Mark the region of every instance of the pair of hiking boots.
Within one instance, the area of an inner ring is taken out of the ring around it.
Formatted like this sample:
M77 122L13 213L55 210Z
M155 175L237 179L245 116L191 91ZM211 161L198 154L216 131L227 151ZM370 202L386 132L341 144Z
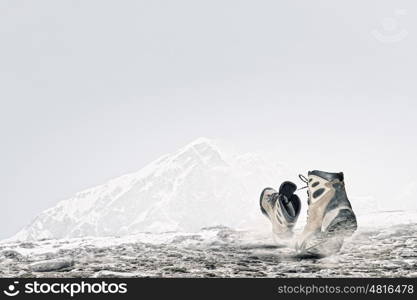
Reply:
M296 250L301 254L310 255L327 256L337 253L341 248L345 238L350 236L357 230L357 221L351 205L346 193L343 173L330 173L316 170L308 173L308 179L301 175L300 178L307 184L308 192L308 213L307 222L303 231L296 241L295 246ZM292 182L286 181L280 187L278 192L272 188L267 188L263 190L260 200L261 211L272 222L272 229L275 237L282 239L290 238L293 234L293 229L298 219L301 209L301 202L299 198L295 193L298 187Z

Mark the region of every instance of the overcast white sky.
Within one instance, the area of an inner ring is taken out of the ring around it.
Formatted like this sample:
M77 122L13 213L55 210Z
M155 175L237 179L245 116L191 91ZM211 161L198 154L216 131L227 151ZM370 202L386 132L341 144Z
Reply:
M2 0L0 4L0 181L1 185L0 238L9 237L45 209L85 188L99 184L113 177L137 170L161 155L173 151L201 135L230 142L245 150L261 151L304 173L309 169L345 170L351 195L374 195L380 202L389 205L404 185L415 179L417 144L416 137L417 87L417 3L413 1L314 1L310 0L204 1L127 1L88 0L78 1L40 1Z

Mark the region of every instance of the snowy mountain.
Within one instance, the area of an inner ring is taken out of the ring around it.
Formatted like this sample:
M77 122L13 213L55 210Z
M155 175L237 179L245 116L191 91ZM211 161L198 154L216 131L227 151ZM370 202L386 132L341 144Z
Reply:
M174 153L164 156L137 172L114 179L104 184L78 193L72 198L61 202L41 214L28 226L15 235L13 239L19 240L95 236L121 236L145 232L162 232L178 230L195 231L205 226L222 225L234 227L243 227L263 219L259 212L258 196L265 186L276 186L284 180L295 179L295 175L279 164L267 162L255 154L232 155L223 153L215 143L205 138L201 138Z

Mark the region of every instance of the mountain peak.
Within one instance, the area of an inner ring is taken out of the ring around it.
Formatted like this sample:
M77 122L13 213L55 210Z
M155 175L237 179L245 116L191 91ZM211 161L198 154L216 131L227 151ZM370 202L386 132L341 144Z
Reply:
M223 160L223 156L222 152L218 146L216 142L208 138L200 137L190 143L178 151L176 156L181 156L181 157L190 155L196 155L205 161L205 162L210 161L214 162L215 161L219 162Z
M184 147L182 148L184 149L188 149L198 147L204 147L211 148L219 152L218 146L214 140L204 137L199 137Z

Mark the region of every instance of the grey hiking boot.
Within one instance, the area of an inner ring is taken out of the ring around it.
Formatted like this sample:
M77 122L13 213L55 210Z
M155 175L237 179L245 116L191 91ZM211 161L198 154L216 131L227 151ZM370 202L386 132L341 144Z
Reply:
M299 252L305 254L325 256L337 253L341 248L343 244L344 238L351 236L357 230L357 223L356 218L346 194L343 173L329 173L321 171L311 171L308 175L308 180L300 175L300 178L304 178L308 185L308 216L307 223L303 231L296 244L296 247Z
M280 187L279 192L272 188L267 188L263 190L260 199L260 205L262 213L272 222L272 230L275 238L282 239L290 238L293 234L292 230L299 216L301 208L301 202L298 196L293 193L297 190L297 186L294 183L286 181Z

